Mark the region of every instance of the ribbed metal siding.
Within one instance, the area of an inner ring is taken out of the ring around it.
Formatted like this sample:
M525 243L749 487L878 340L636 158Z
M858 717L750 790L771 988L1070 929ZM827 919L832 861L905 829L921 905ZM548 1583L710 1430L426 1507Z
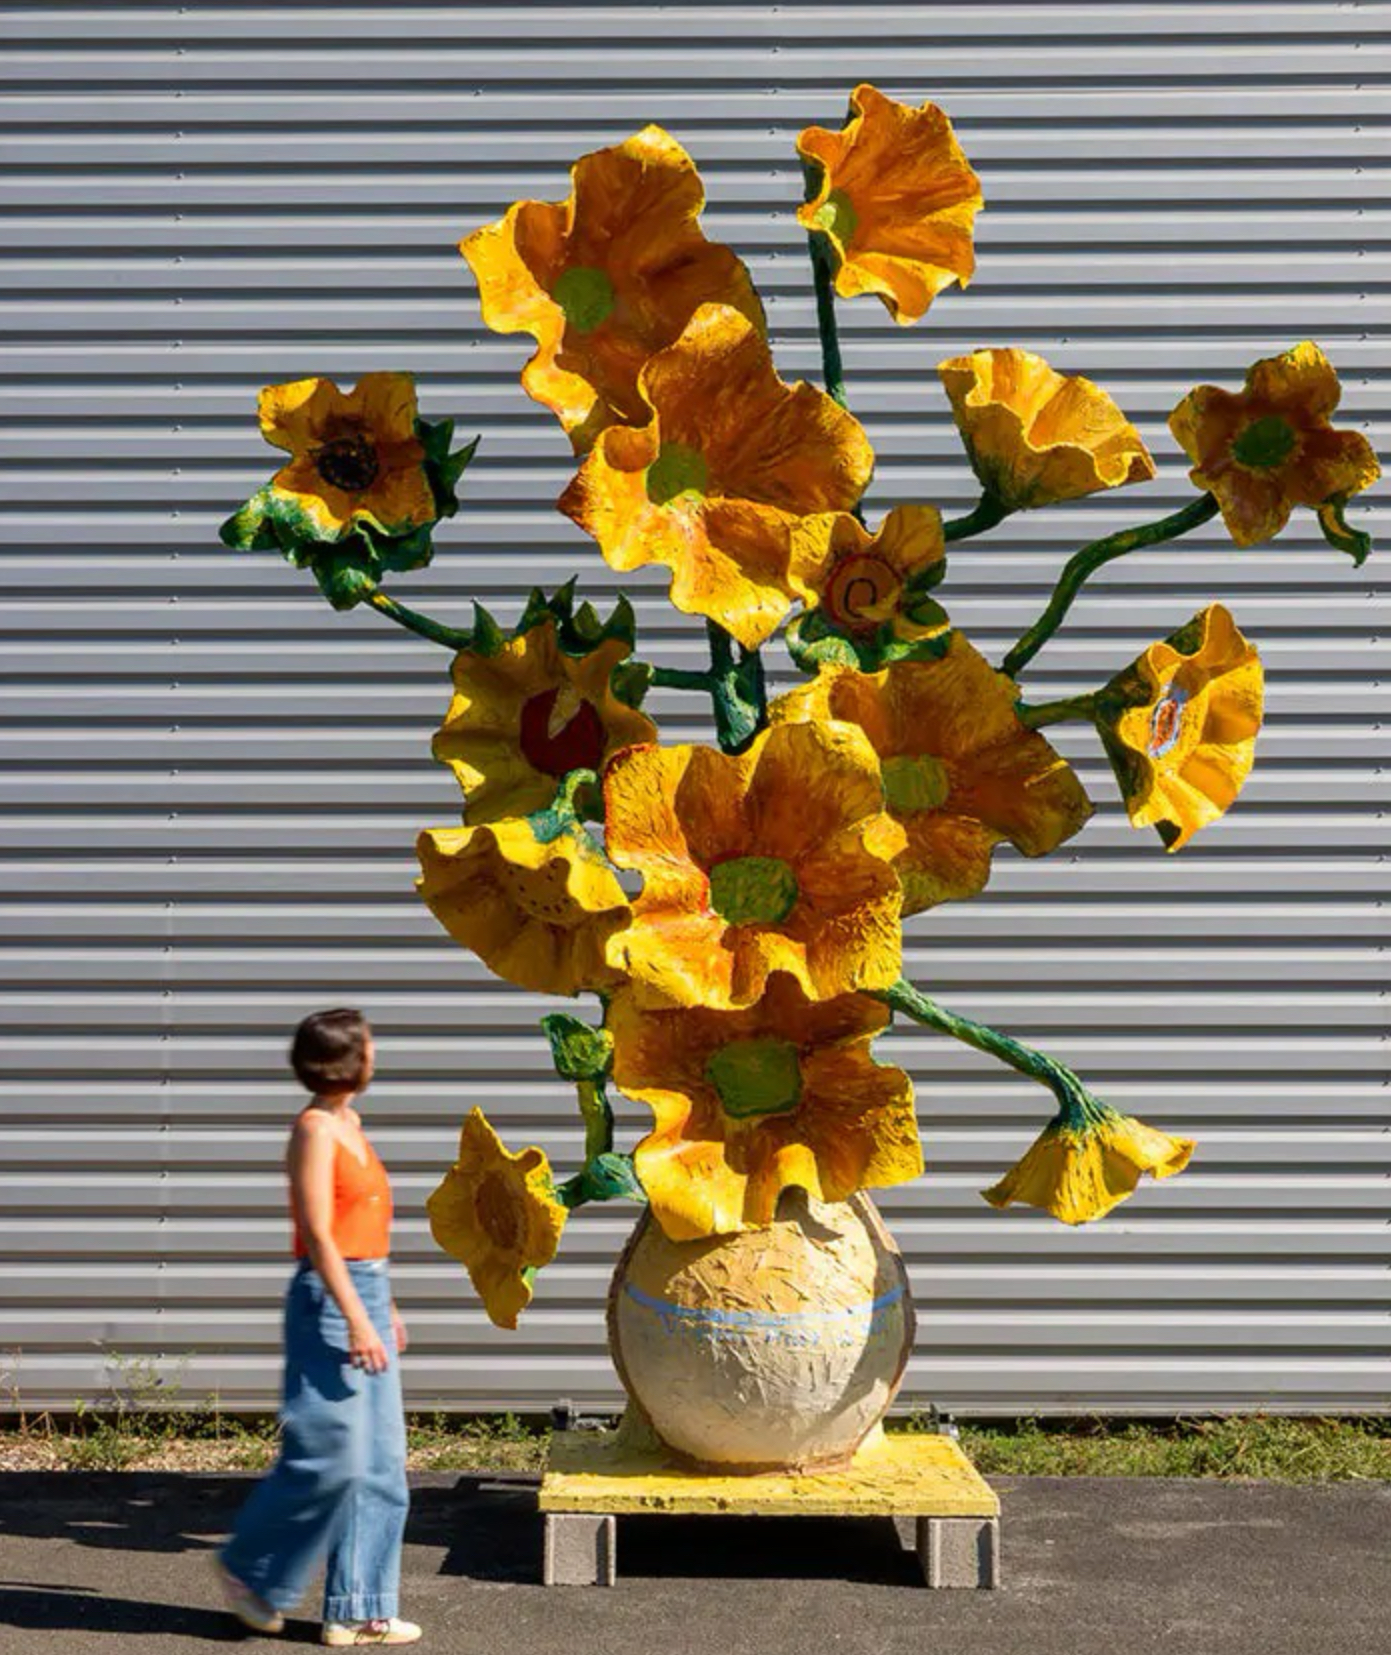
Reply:
M986 185L978 283L901 332L870 302L842 308L852 397L880 454L872 505L919 497L959 511L972 496L932 367L976 343L1019 343L1102 379L1144 429L1164 469L1157 487L1018 522L955 553L946 595L954 617L995 659L1036 613L1068 548L1190 497L1163 416L1187 387L1313 335L1343 369L1346 417L1388 450L1388 5L1180 3L1139 5L6 7L0 184L3 789L0 812L0 1354L27 1402L58 1405L103 1390L110 1354L188 1356L184 1392L261 1405L273 1397L286 1233L277 1160L295 1096L281 1069L286 1029L317 1004L360 1002L381 1033L372 1125L399 1188L399 1293L414 1325L413 1397L475 1407L614 1396L598 1305L628 1217L618 1208L582 1213L519 1336L495 1334L426 1235L421 1210L468 1106L482 1102L511 1142L541 1139L565 1163L580 1139L533 1028L541 1003L499 984L445 939L411 893L413 832L457 813L454 784L426 752L446 695L445 656L364 614L335 617L290 570L218 549L214 525L268 468L251 413L266 380L402 366L420 374L425 407L485 436L437 567L400 588L447 615L475 591L507 616L527 584L579 571L596 600L617 590L593 545L550 509L570 470L566 443L515 383L527 344L486 333L455 239L523 195L561 196L566 161L658 119L696 154L712 197L706 227L747 256L764 291L784 373L817 374L792 141L804 123L837 121L854 79L946 104ZM931 1176L882 1200L913 1265L922 1329L909 1392L968 1411L1384 1408L1388 1392L1388 1202L1384 563L1359 571L1315 540L1306 516L1274 548L1237 554L1216 531L1126 562L1100 578L1028 680L1034 699L1086 688L1217 595L1261 645L1272 681L1257 771L1234 815L1175 860L1126 826L1090 739L1060 736L1103 806L1080 842L1042 865L1001 854L988 896L913 923L907 969L943 999L1057 1050L1118 1105L1202 1140L1194 1170L1082 1233L984 1207L975 1193L1031 1140L1048 1099L948 1041L904 1032L890 1046L917 1074ZM651 652L693 664L702 645L647 579L631 584ZM674 738L702 729L690 697L656 705Z

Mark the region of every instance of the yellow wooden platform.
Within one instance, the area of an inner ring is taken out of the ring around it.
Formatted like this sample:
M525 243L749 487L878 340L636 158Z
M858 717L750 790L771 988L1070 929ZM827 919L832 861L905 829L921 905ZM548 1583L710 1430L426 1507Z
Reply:
M538 1499L544 1513L799 1516L997 1517L1000 1501L953 1439L938 1435L880 1435L868 1442L847 1471L794 1475L722 1476L682 1469L669 1461L661 1450L625 1432L556 1432Z

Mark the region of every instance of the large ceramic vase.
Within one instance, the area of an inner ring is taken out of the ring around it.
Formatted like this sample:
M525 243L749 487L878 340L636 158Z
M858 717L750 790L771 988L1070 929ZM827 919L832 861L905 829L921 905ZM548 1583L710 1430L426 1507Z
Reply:
M902 1257L869 1198L859 1193L846 1203L822 1204L799 1190L786 1192L775 1222L765 1229L696 1241L672 1242L648 1212L641 1218L618 1263L610 1291L608 1315L611 1352L636 1413L682 1464L721 1473L806 1472L844 1467L882 1418L903 1379L916 1324Z

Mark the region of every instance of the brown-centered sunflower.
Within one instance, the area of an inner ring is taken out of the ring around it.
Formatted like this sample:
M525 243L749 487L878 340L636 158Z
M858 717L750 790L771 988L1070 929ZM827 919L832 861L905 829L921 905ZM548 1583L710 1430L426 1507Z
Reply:
M457 1160L425 1203L432 1236L445 1252L464 1264L493 1324L514 1331L520 1314L532 1301L534 1273L553 1260L568 1216L567 1209L557 1198L547 1157L539 1147L529 1147L515 1153L508 1152L482 1111L475 1108L463 1124Z

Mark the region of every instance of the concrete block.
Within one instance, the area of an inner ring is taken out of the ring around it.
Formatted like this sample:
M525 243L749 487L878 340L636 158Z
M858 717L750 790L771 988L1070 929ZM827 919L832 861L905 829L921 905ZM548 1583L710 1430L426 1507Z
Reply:
M616 1518L612 1515L550 1512L544 1516L543 1583L547 1586L614 1586L616 1582Z
M998 1519L920 1517L917 1521L917 1551L925 1583L930 1588L997 1589L1000 1583Z

